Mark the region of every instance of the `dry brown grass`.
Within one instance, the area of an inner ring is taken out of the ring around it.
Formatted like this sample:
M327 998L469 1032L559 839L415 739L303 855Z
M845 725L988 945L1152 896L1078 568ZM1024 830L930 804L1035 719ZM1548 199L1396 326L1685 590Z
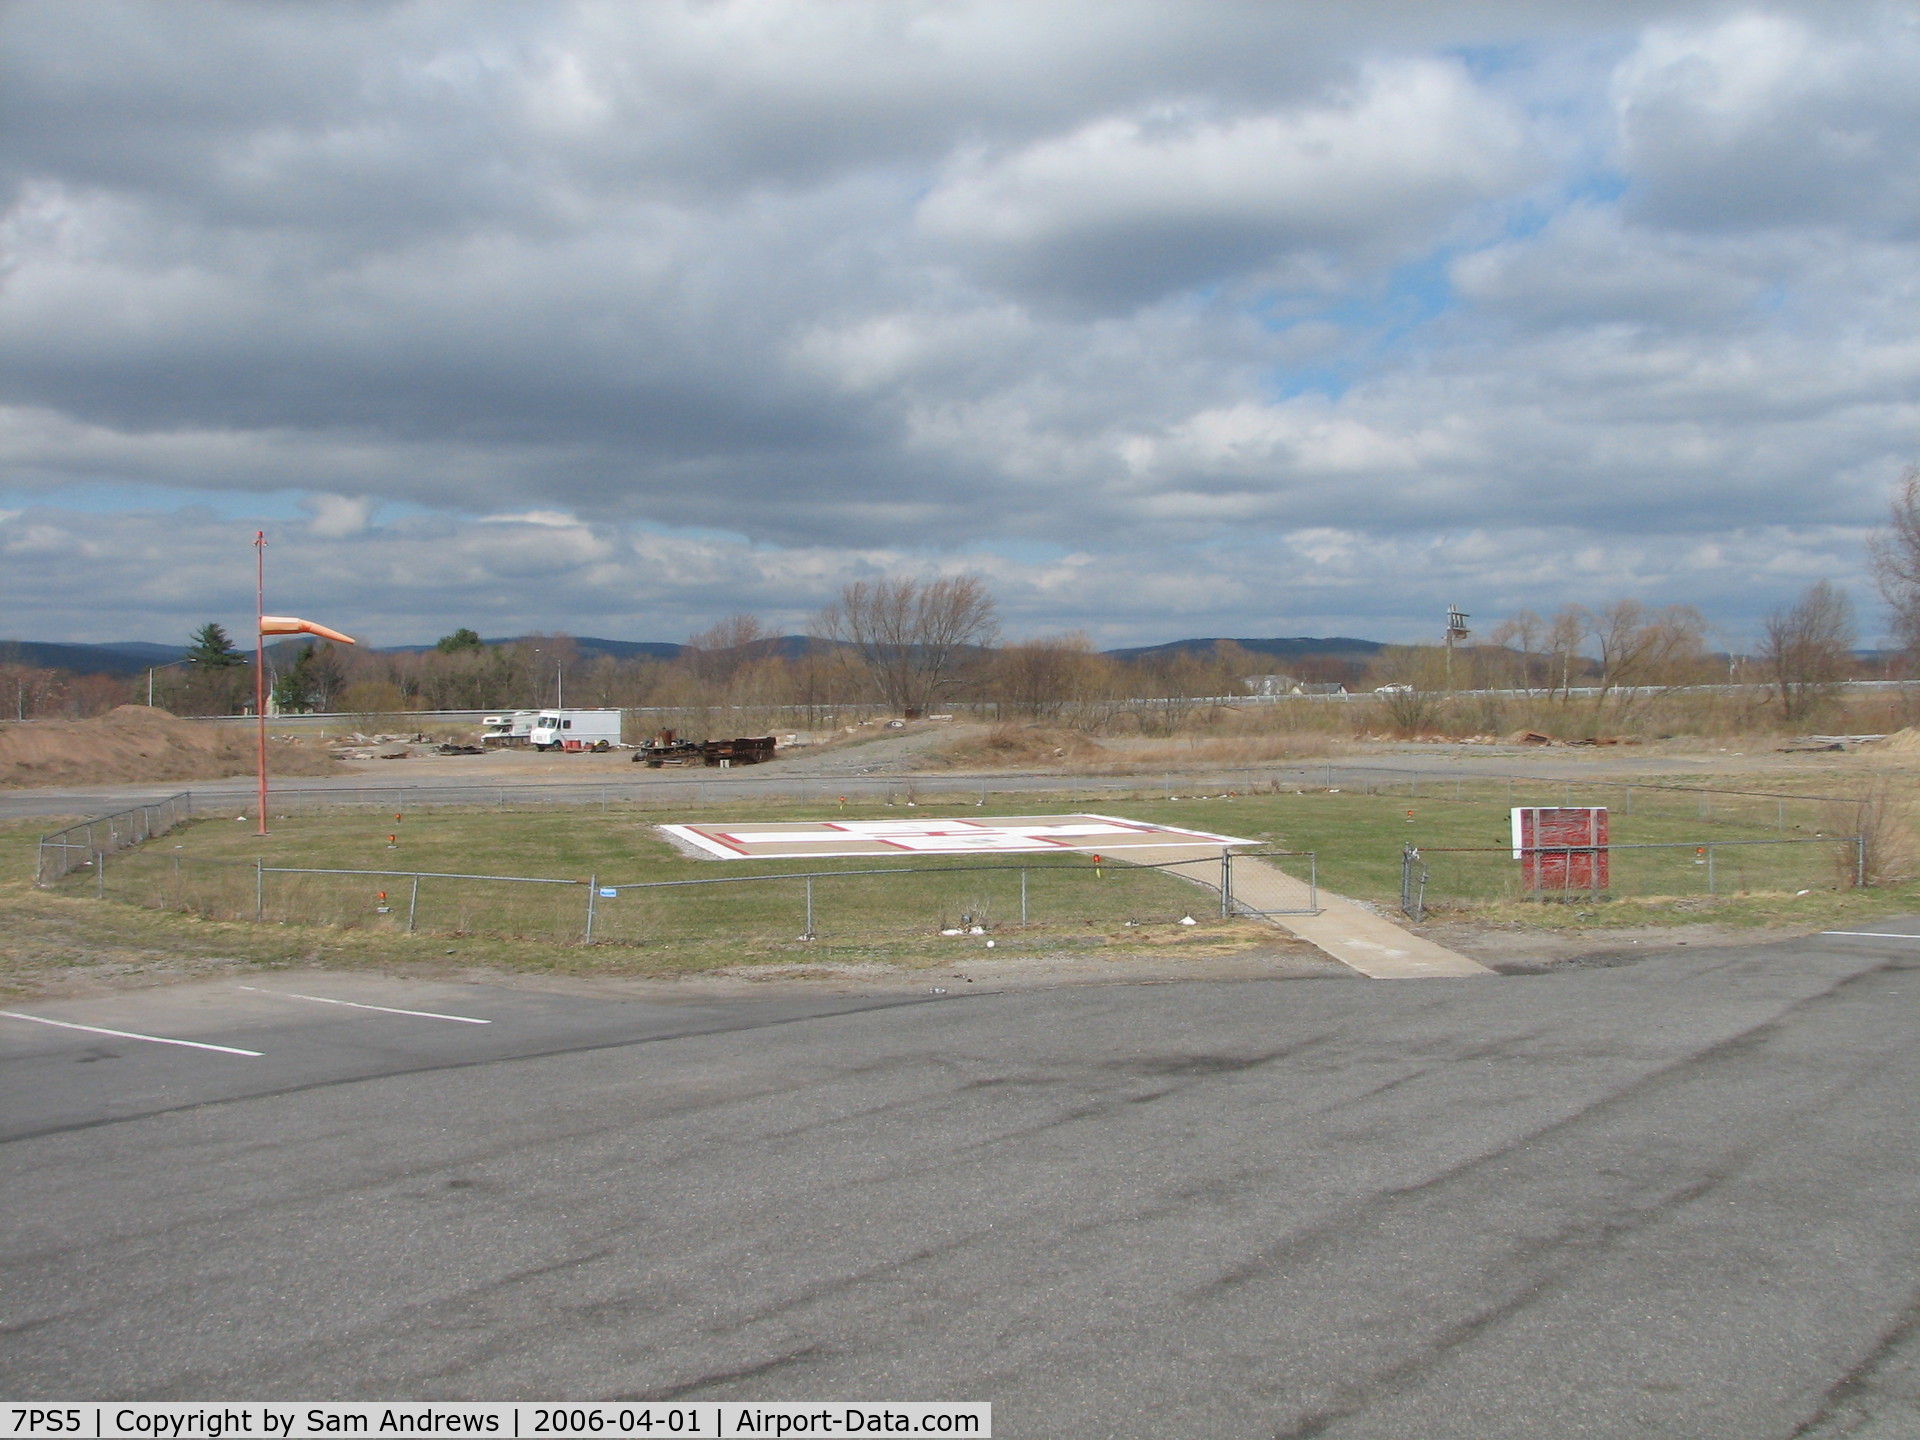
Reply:
M1111 751L1083 731L1059 726L999 724L983 732L964 733L934 748L932 755L944 764L972 767L1014 767L1040 765L1055 767L1096 764L1112 759Z
M41 720L0 724L0 788L135 781L160 782L217 778L254 773L257 744L252 730L180 719L163 710L129 704L95 719L75 721ZM269 746L269 767L275 774L320 775L339 773L341 767L328 755L282 741Z
M1863 852L1847 852L1836 857L1836 875L1843 887L1857 884L1864 860L1864 881L1869 888L1900 885L1912 880L1920 868L1920 842L1916 838L1910 785L1894 783L1882 778L1869 781L1856 803L1831 805L1827 823L1832 833L1860 835L1864 841Z
M1326 757L1343 748L1337 738L1317 731L1236 735L1196 735L1166 740L1138 741L1113 746L1113 757L1131 765L1177 767L1200 764L1230 767Z

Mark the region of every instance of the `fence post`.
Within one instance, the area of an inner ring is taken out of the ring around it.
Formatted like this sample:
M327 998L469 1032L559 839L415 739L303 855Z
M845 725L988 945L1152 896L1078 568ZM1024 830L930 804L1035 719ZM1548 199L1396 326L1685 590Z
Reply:
M1715 847L1710 843L1707 847L1707 892L1710 897L1716 894L1715 872Z
M96 850L95 855L96 879L96 899L104 899L105 852Z
M1232 903L1231 851L1223 847L1221 854L1221 915L1223 919L1230 918Z
M1020 872L1021 882L1021 925L1023 929L1028 927L1028 870L1023 867Z
M1856 888L1865 888L1867 881L1867 871L1866 850L1867 836L1863 833L1855 837L1856 855Z
M1309 852L1309 910L1316 915L1320 911L1317 902L1317 852Z
M807 874L805 878L805 893L806 915L804 938L811 940L815 938L813 874Z
M420 876L417 872L412 878L411 890L408 910L407 933L414 933L416 920L418 895L420 886Z
M596 905L598 893L597 874L590 877L588 902L585 925L584 944L593 944L593 939Z
M264 917L264 859L256 857L256 884L255 888L256 908L255 918L257 922L262 921Z

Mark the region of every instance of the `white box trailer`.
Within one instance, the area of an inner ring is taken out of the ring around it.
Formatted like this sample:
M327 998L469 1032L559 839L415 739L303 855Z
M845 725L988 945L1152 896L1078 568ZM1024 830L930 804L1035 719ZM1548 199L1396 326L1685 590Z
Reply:
M483 747L520 746L527 745L534 720L540 712L532 709L485 715L482 722L481 743Z
M535 749L577 751L602 745L610 748L621 744L623 712L617 708L599 709L556 709L537 712L529 732L528 741Z

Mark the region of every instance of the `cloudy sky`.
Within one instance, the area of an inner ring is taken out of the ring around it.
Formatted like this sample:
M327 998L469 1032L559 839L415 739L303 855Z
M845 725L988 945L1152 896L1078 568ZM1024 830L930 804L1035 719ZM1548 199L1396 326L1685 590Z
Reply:
M1488 623L1517 609L1633 597L1698 603L1731 644L1816 578L1844 582L1878 631L1861 545L1920 443L1920 4L1733 5L1571 0L981 0L220 4L21 0L0 9L0 636L175 640L208 618L247 628L256 527L269 531L269 608L312 615L383 645L431 640L457 626L675 640L739 610L792 630L851 578L974 571L992 583L1012 637L1081 629L1107 645L1216 634L1436 639L1448 601Z

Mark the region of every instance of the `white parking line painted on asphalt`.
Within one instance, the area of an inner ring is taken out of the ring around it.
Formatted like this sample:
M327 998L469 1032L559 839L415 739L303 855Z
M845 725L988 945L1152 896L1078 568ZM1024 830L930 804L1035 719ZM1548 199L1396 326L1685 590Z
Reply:
M63 1028L154 1043L192 1048L255 1058L261 1057L263 1052L200 1042L128 1032L29 1015L20 1012L0 1011L0 1017L11 1018Z
M253 992L309 1001L422 1018L435 1018L471 1024L492 1024L490 1020L479 1018L382 1006L302 994L294 992L279 992L243 985L236 988Z
M1833 936L1867 938L1896 938L1914 940L1920 940L1920 934L1916 934L1896 932L1868 932L1826 931L1820 933L1824 936Z

